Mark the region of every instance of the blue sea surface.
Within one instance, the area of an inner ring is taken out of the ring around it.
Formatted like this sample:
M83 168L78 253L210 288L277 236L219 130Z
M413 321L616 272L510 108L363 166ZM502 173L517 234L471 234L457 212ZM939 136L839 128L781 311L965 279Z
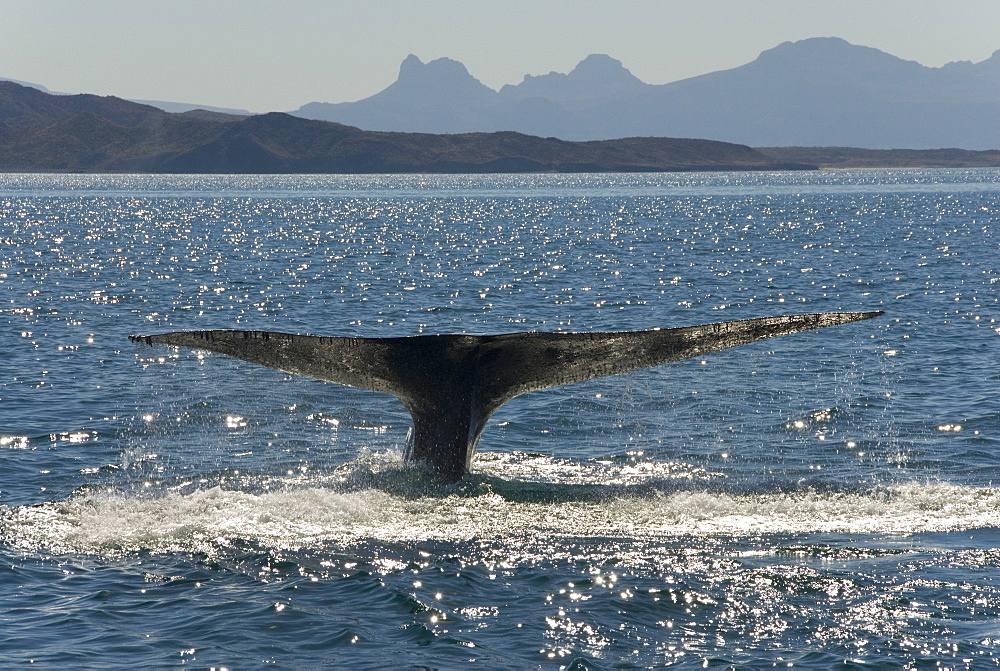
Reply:
M1000 170L985 169L596 175L280 176L0 175L0 666L86 667L375 668L995 668L1000 666ZM499 409L485 430L473 471L457 484L444 486L401 459L410 417L394 397L298 377L205 352L133 345L126 336L180 330L232 328L356 336L646 329L795 313L885 310L878 319L788 336L634 373L525 394Z

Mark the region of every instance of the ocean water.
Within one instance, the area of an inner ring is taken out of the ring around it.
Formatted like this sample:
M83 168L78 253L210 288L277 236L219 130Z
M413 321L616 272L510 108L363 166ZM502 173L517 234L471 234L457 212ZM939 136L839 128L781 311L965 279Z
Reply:
M453 668L994 668L1000 665L1000 171L996 170L901 170L786 173L432 176L0 176L0 667ZM400 458L410 418L393 397L293 376L203 352L132 345L127 335L189 329L238 328L362 336L642 329L783 314L841 310L885 310L879 319L780 338L657 368L523 395L497 411L484 433L473 474L443 487Z

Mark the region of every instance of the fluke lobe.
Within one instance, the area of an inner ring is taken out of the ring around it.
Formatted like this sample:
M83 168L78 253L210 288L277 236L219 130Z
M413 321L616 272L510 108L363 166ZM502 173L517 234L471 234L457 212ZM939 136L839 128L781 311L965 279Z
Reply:
M777 336L873 318L884 313L877 311L777 316L675 328L614 332L557 333L526 332L484 336L452 334L378 338L312 336L263 331L221 330L188 331L130 336L131 341L147 345L162 344L216 352L283 371L337 383L393 394L402 401L413 419L412 442L407 446L406 459L428 464L448 481L458 481L469 468L487 419L506 401L527 392L655 366Z

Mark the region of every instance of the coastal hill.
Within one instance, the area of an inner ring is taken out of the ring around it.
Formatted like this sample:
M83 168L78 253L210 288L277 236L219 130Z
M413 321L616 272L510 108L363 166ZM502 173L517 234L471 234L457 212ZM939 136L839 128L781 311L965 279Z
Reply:
M1000 167L1000 150L975 151L959 149L929 149L921 150L893 149L887 150L840 147L764 147L757 150L778 160L811 164L823 168L961 168Z
M179 102L151 100L132 99L131 101L156 107L168 112L182 112L196 110L202 110L237 115L249 116L252 113L244 109L228 108ZM42 85L34 83L4 77L0 77L0 81L7 81L37 89L43 92L55 95L66 95L68 94L53 91Z
M335 173L623 171L751 170L808 169L814 166L774 158L743 145L705 140L652 137L583 142L575 142L508 132L437 135L424 133L372 132L337 123L303 119L278 112L250 117L198 110L176 113L118 98L89 95L53 95L8 81L0 81L0 171L127 172L181 173ZM386 95L406 96L405 90Z
M756 146L832 146L877 149L927 149L953 147L974 150L1000 149L1000 50L981 63L955 62L934 68L836 38L814 38L777 45L746 65L660 85L646 84L635 77L618 61L606 55L590 55L570 72L525 77L521 84L504 86L498 92L482 84L459 62L445 58L423 63L412 54L402 63L397 81L381 92L357 102L307 104L291 113L300 117L345 123L370 130L445 133L508 130L572 140L587 140L636 136L697 137Z

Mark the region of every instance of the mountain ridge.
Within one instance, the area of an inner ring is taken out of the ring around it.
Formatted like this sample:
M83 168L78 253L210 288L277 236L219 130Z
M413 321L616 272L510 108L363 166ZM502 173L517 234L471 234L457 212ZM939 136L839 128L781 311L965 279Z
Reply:
M157 108L116 98L88 95L57 96L9 82L0 82L0 172L288 173L527 172L745 170L810 169L814 166L772 158L744 145L692 139L638 138L585 142L573 142L509 132L440 135L367 131L341 124L305 119L277 112L247 117L200 111L170 114Z
M233 108L228 108L206 105L155 100L133 99L125 99L136 103L155 107L167 112L178 113L201 110L208 112L247 116L252 115L248 110ZM68 95L74 95L61 92L53 91L40 84L4 77L0 77L0 81L10 82L41 91L48 94L61 96Z
M424 64L415 56L408 56L397 80L381 92L353 103L309 103L290 113L300 117L334 121L374 130L438 133L511 130L572 140L606 139L633 136L700 137L755 146L849 146L875 149L956 147L979 150L1000 148L1000 49L981 63L954 62L935 69L832 36L780 43L744 65L660 85L644 84L611 56L591 54L568 74L526 75L520 84L503 86L498 92L486 87L461 66L462 86L476 85L474 98L463 96L461 87L448 88L461 64L446 58ZM434 86L418 87L412 78L416 72L430 78L440 60L453 64L452 80L432 79ZM381 95L399 84L409 93L392 101Z

